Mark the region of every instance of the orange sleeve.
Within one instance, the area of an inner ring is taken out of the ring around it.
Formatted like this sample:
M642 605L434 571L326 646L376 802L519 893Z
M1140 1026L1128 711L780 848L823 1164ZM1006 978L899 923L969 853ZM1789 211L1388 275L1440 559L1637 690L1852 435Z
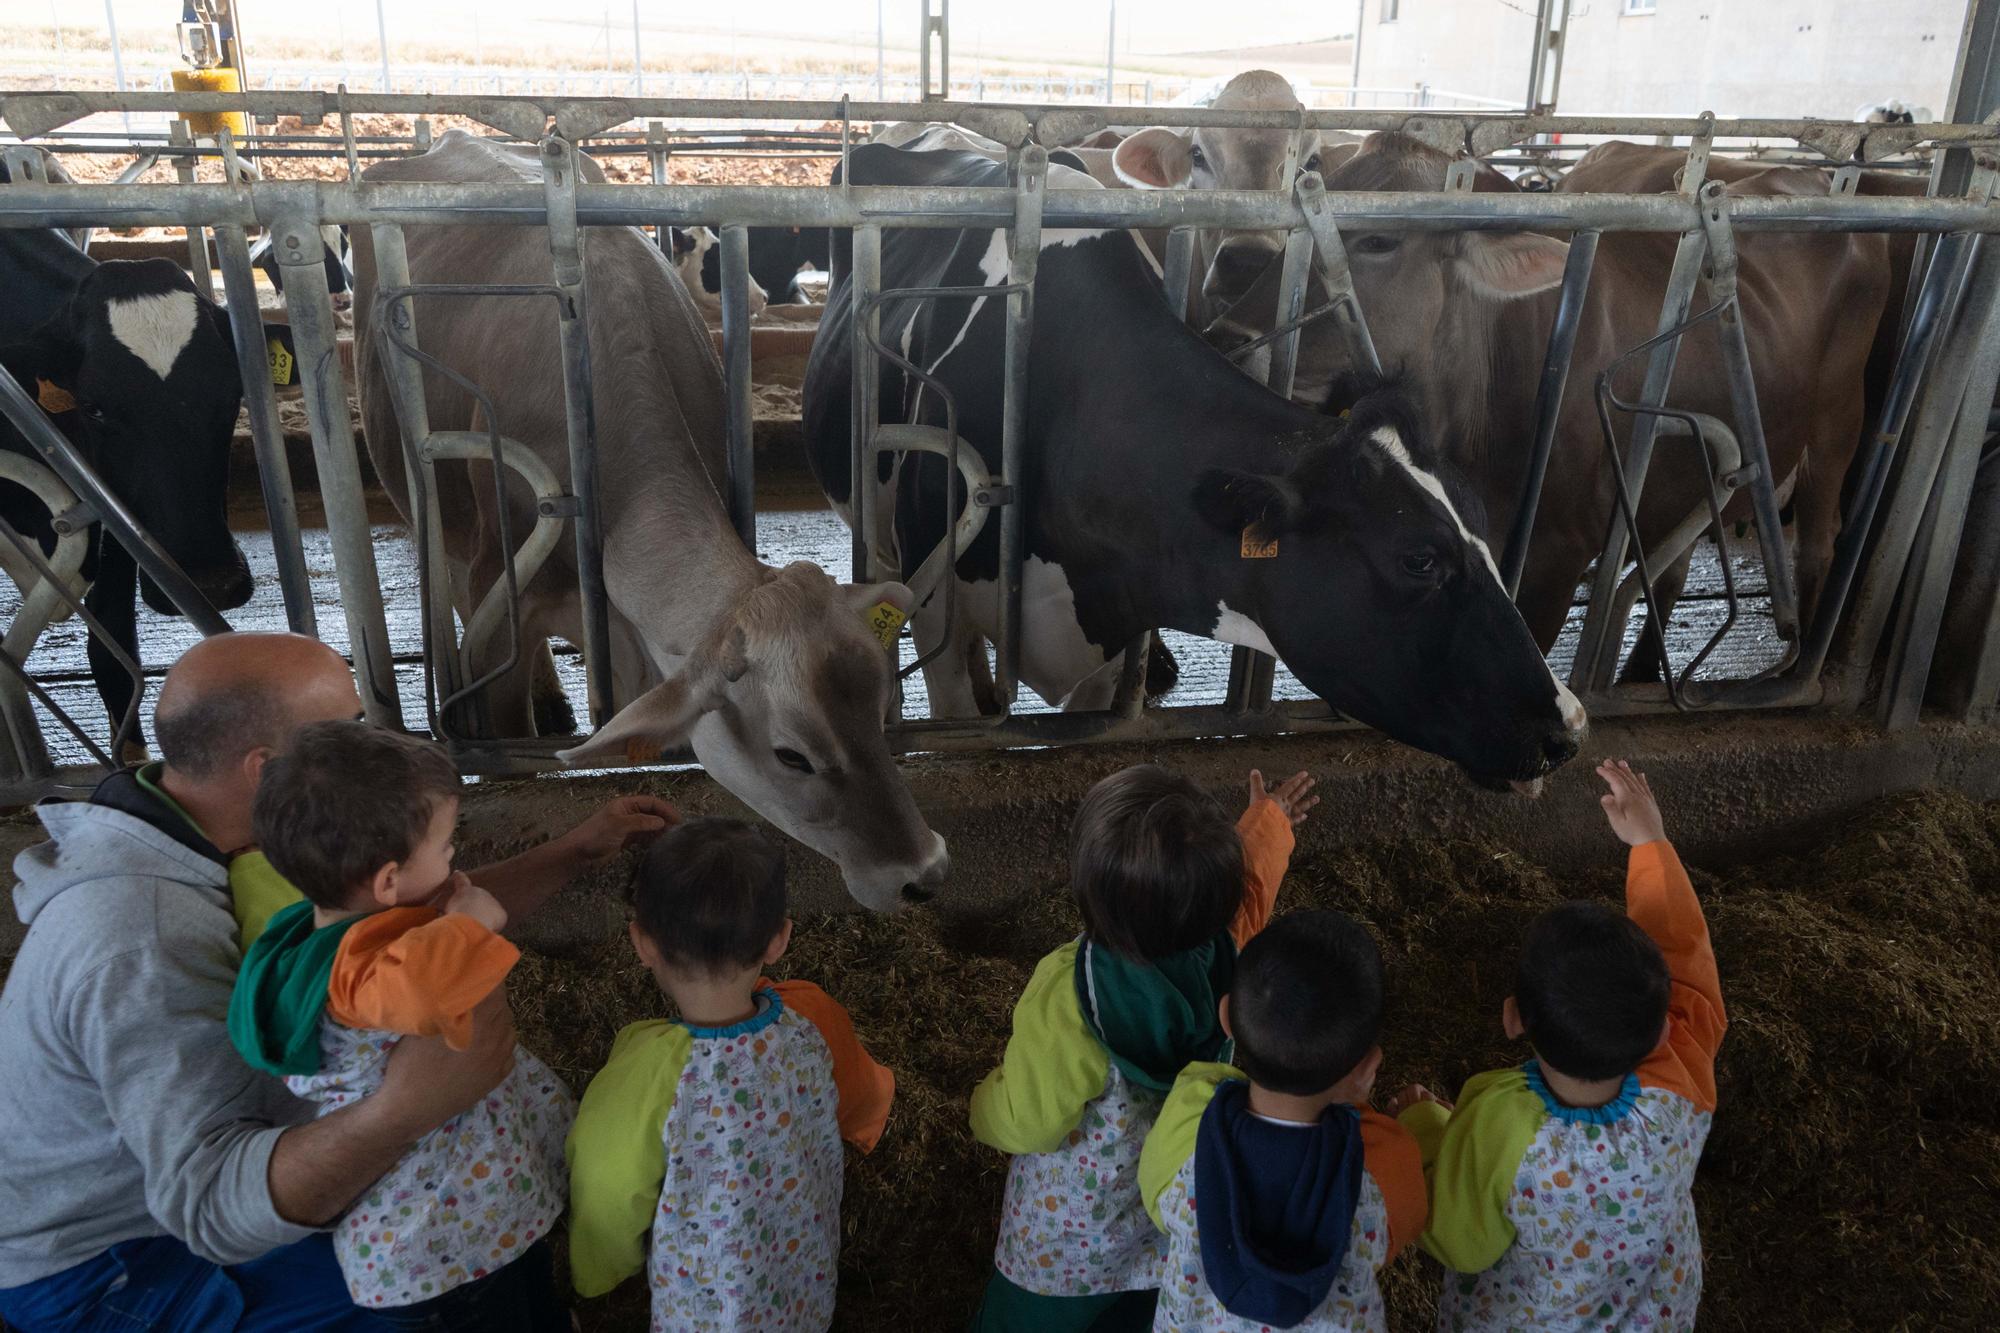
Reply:
M1278 890L1287 869L1295 841L1291 823L1277 803L1267 797L1253 805L1239 820L1237 828L1244 847L1245 881L1243 902L1231 927L1231 935L1239 949L1268 923L1273 913Z
M1688 876L1670 842L1659 840L1632 849L1628 860L1627 913L1660 946L1672 977L1666 1038L1637 1070L1642 1085L1662 1088L1685 1097L1703 1110L1713 1111L1716 1104L1714 1063L1727 1023L1717 967L1706 922Z
M865 1153L873 1150L881 1136L893 1101L895 1082L893 1072L876 1062L860 1042L847 1011L818 986L800 979L770 984L786 1005L813 1023L829 1046L838 1096L838 1121L842 1137Z
M430 908L396 908L370 915L347 932L339 947L329 981L327 1013L344 1026L386 1030L413 1036L442 1035L453 1050L465 1050L472 1036L472 1009L500 985L519 957L519 949L468 916L441 914Z
M1389 1245L1383 1264L1393 1261L1402 1250L1421 1236L1428 1222L1429 1208L1420 1146L1415 1136L1398 1121L1371 1108L1361 1108L1360 1115L1365 1167L1384 1197L1389 1219Z

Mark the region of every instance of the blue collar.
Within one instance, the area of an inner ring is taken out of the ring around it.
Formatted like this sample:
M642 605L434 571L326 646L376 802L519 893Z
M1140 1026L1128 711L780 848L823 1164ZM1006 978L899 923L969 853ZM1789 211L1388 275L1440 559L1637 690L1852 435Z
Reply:
M702 1027L680 1021L694 1039L727 1039L756 1033L776 1022L786 1010L782 1000L774 989L760 988L756 993L758 1011L749 1018L724 1027Z
M1538 1060L1529 1060L1522 1067L1528 1087L1539 1097L1549 1115L1570 1124L1610 1125L1622 1121L1633 1109L1642 1089L1635 1074L1629 1074L1624 1078L1618 1094L1612 1101L1597 1107L1576 1107L1565 1104L1556 1097L1543 1078Z

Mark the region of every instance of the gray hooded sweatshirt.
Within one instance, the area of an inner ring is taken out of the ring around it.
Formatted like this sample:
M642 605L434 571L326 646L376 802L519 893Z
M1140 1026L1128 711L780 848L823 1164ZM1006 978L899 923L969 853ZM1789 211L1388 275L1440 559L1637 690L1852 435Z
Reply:
M95 1257L119 1241L170 1233L211 1262L238 1264L312 1234L277 1215L267 1185L267 1164L282 1127L309 1114L276 1081L248 1068L229 1041L225 1021L239 956L225 865L134 815L100 804L57 804L38 810L50 839L16 858L16 910L30 929L0 999L0 1248L0 1288L23 1285Z

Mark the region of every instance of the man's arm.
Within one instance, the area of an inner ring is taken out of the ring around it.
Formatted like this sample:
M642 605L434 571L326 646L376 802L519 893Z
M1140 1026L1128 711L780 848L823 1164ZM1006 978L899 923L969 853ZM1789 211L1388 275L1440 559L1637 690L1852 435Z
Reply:
M617 798L565 834L508 859L470 872L471 880L499 900L512 924L532 912L578 875L611 860L630 847L647 843L682 819L675 807L658 797L639 795Z

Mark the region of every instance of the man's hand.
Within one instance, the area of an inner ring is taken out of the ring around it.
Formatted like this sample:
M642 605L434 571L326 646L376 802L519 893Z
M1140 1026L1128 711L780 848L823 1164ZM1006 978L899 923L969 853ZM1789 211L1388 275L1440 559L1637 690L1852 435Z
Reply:
M679 811L667 801L646 794L614 799L559 839L568 853L576 859L579 869L593 868L611 860L629 848L648 844L667 829L683 821Z
M1633 770L1625 760L1612 760L1599 765L1596 771L1610 789L1600 799L1613 832L1628 845L1636 847L1665 839L1663 817L1644 774Z
M1392 1117L1397 1117L1413 1106L1425 1101L1437 1103L1448 1111L1453 1110L1453 1105L1421 1085L1413 1084L1405 1087L1391 1097L1386 1106L1386 1112Z
M1311 808L1319 803L1319 797L1310 794L1316 785L1316 780L1307 773L1302 771L1285 780L1274 789L1267 791L1260 771L1253 769L1249 775L1250 805L1253 807L1267 796L1277 804L1292 826L1297 827L1305 820Z
M504 930L508 919L506 910L498 900L477 885L463 872L454 872L447 882L444 899L440 909L446 913L469 916L494 933Z
M450 1050L441 1037L405 1037L391 1053L381 1087L369 1100L410 1142L476 1105L508 1076L515 1064L515 1025L503 988L497 988L473 1010L473 1032L470 1047L461 1053Z

